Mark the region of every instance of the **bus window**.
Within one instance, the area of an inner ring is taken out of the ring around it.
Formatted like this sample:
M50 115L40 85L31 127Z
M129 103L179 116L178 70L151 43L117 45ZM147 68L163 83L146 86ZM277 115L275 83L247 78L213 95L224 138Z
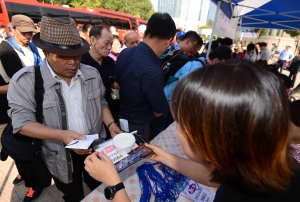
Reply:
M130 28L135 30L137 27L136 19L134 18L130 18L131 24L132 24L132 28Z
M70 17L74 19L76 23L76 24L80 24L91 23L92 21L91 22L91 18L90 14L83 13L70 11Z
M97 25L106 24L103 19L105 18L95 15L91 15L92 19L92 24Z
M64 10L54 9L52 8L42 7L43 15L45 16L60 17L70 17L69 12L70 11Z
M2 6L0 2L0 13L3 13Z
M108 25L110 26L114 26L118 28L119 29L130 29L130 25L128 21L119 19L109 18L108 21Z
M21 14L25 15L29 17L36 23L40 21L42 16L41 8L37 6L34 6L23 4L12 3L6 2L6 6L8 13L10 21L12 17L12 16L17 14Z

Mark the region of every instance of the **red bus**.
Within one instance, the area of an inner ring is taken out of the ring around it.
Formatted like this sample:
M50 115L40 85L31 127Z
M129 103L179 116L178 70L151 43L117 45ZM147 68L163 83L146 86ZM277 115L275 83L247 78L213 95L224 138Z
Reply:
M11 17L16 14L21 14L25 15L29 17L36 23L41 21L42 16L70 17L71 17L75 20L76 24L83 24L88 23L96 25L97 24L105 24L110 26L114 26L120 31L119 34L122 38L121 32L129 29L137 31L139 25L148 23L146 21L142 20L131 15L123 13L100 8L90 9L79 9L68 7L49 4L45 3L41 3L36 0L0 0L0 19L5 26L11 21Z
M136 18L138 26L141 25L147 25L147 21L145 20L139 19L141 18Z

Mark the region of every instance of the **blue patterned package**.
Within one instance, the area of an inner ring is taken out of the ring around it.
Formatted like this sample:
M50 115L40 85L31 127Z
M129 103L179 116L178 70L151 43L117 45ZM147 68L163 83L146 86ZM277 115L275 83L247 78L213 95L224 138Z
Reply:
M136 146L127 154L122 154L117 151L114 146L112 142L112 139L106 141L94 147L94 150L104 153L112 160L115 165L118 172L120 172L125 169L137 162L146 157L152 153L152 150L146 147L145 146L146 141L143 137L136 133L133 134L136 140Z

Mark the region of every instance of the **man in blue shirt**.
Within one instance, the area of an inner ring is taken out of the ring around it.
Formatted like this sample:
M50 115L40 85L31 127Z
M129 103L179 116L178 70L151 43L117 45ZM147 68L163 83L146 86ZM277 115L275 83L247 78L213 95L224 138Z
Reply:
M293 56L294 56L291 50L291 46L293 46L289 44L286 48L286 49L281 52L279 56L278 64L280 68L280 73L282 73L282 70L285 69L286 69L286 62L291 62L289 61L293 60Z
M164 85L164 75L163 71L160 67L161 64L159 58L164 52L173 38L176 32L176 25L168 13L156 13L151 16L148 22L143 41L136 47L125 49L119 55L116 65L114 80L114 87L120 90L121 105L120 108L120 117L128 120L129 124L129 130L132 131L136 130L148 140L150 135L150 122L154 116L159 117L164 113L169 111L169 106L163 91Z

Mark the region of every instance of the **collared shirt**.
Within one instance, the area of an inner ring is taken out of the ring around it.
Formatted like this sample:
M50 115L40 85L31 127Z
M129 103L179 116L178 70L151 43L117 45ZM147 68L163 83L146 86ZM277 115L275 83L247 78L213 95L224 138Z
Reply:
M26 46L20 46L20 47L22 50L26 58L31 62L30 66L33 65L34 65L34 56L32 51L28 45Z
M85 135L89 134L89 131L87 125L82 107L82 94L81 90L82 90L80 79L80 76L84 81L83 75L79 69L78 70L76 74L71 80L71 82L69 86L66 81L58 77L50 66L47 60L46 59L46 64L52 76L57 82L61 83L61 90L64 100L66 108L67 114L67 119L68 129L76 132L80 134Z
M265 60L268 61L269 60L271 55L269 50L267 48L263 50L262 50L260 54L260 58L261 60Z
M104 85L106 89L105 96L106 100L108 100L110 99L110 95L112 92L111 85L113 84L114 80L115 61L112 58L108 57L103 57L102 63L101 65L96 61L92 58L89 52L87 52L82 56L81 63L84 64L91 66L98 70L102 79Z
M147 123L153 118L153 112L162 113L169 111L169 106L163 91L164 85L164 73L160 67L161 63L157 56L149 46L145 42L140 42L137 47L129 48L122 51L117 59L114 81L120 85L120 93L121 103L120 110L122 117L135 124L142 125Z
M289 51L285 49L285 50L282 51L279 56L279 60L287 60L291 57L289 56L293 56L292 52Z
M255 61L260 59L260 57L259 53L255 48L254 51L250 54L247 53L247 49L245 52L245 56L244 59L249 60L255 62Z

